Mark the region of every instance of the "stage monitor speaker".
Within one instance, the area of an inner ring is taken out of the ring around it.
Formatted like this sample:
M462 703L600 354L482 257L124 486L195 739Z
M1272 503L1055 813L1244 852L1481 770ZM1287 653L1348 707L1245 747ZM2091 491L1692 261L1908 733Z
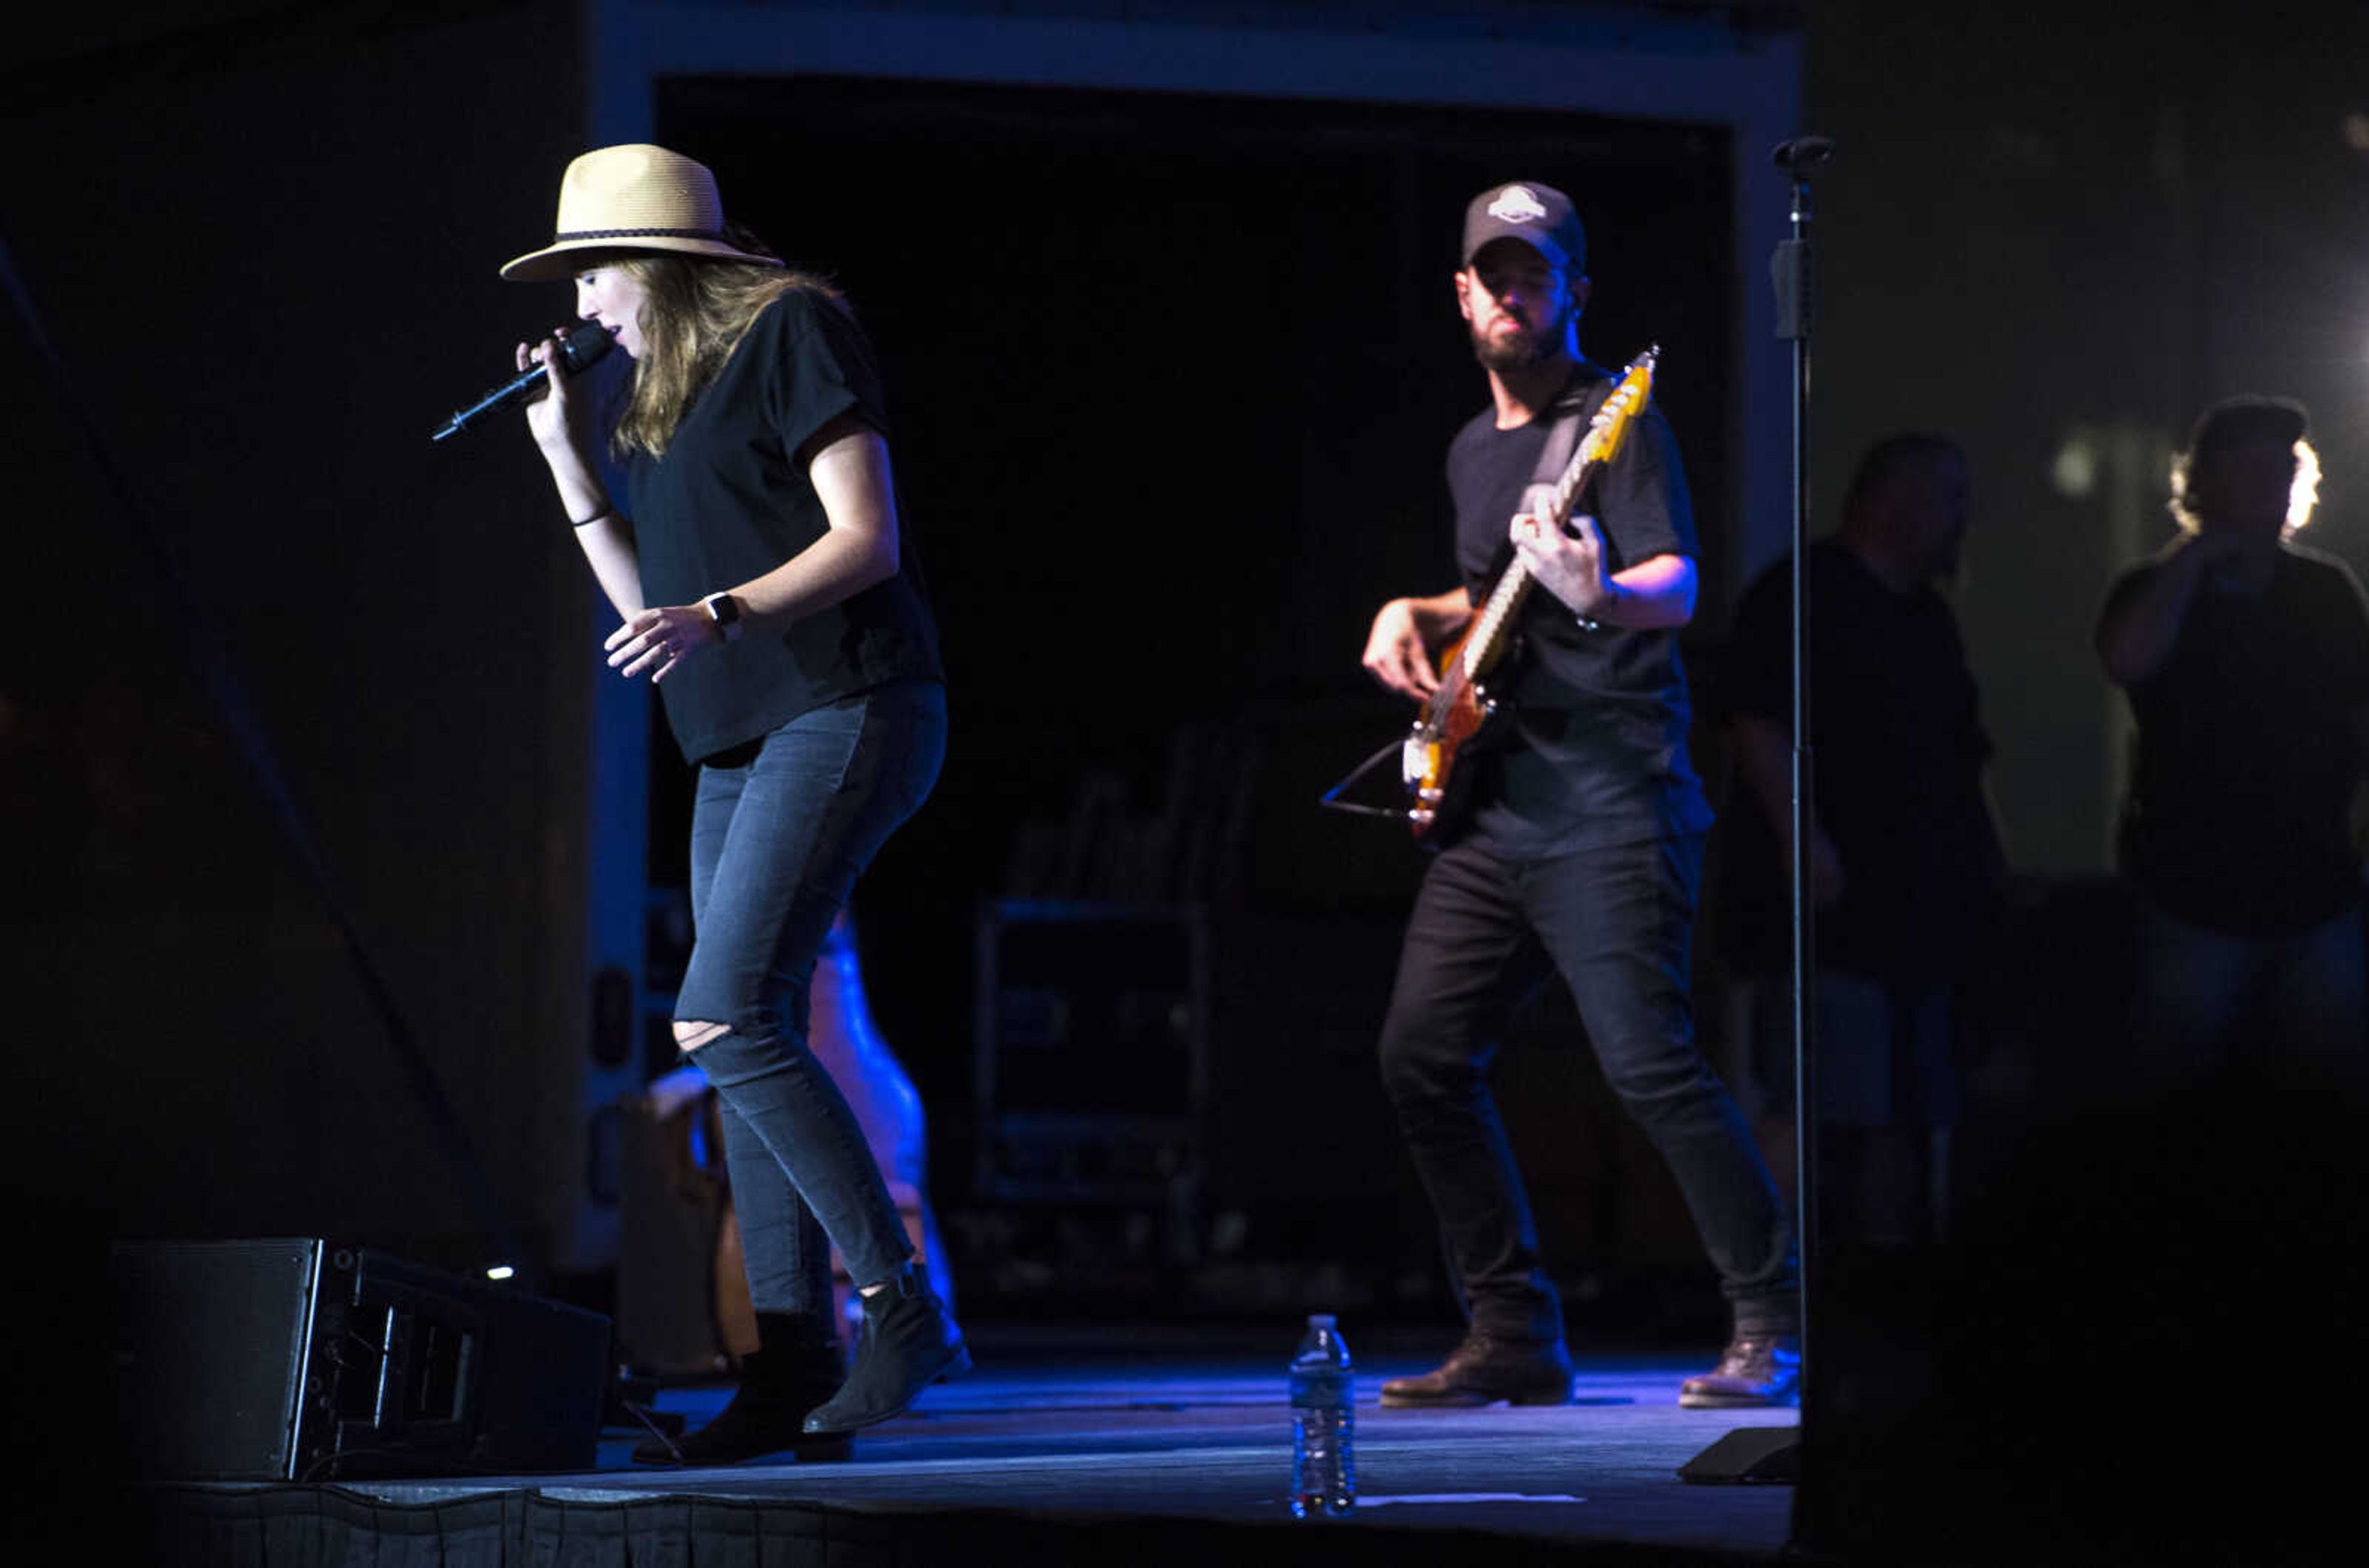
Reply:
M1677 1473L1681 1481L1696 1484L1796 1484L1801 1475L1801 1431L1798 1425L1785 1425L1734 1428L1681 1466Z
M611 1359L607 1318L371 1252L309 1238L192 1242L119 1243L112 1251L118 1414L123 1454L137 1474L156 1479L312 1481L345 1477L592 1469Z

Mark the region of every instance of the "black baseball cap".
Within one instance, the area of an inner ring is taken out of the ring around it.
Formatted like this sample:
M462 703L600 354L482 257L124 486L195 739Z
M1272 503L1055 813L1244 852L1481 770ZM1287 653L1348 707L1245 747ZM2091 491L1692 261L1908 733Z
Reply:
M1553 188L1532 181L1505 183L1479 194L1469 203L1463 230L1462 266L1469 268L1477 253L1489 243L1501 238L1515 238L1530 246L1556 268L1574 276L1585 269L1585 233L1567 196Z

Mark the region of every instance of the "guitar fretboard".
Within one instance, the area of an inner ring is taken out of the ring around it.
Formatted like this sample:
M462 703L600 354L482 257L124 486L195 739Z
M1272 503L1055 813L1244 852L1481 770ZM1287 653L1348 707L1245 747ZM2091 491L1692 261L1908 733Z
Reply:
M1534 579L1528 567L1517 555L1507 568L1482 611L1471 636L1467 641L1461 667L1468 680L1479 678L1501 653L1502 634L1526 599ZM1561 516L1552 521L1553 526L1561 526Z

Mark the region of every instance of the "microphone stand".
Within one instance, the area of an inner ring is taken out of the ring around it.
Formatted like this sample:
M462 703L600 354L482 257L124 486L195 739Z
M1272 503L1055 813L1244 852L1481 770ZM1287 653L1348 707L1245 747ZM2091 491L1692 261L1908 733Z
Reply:
M1778 245L1770 262L1779 337L1792 343L1793 426L1791 584L1791 972L1801 1368L1800 1423L1792 1428L1744 1427L1732 1431L1679 1469L1681 1480L1701 1482L1795 1482L1801 1475L1802 1433L1812 1424L1817 1215L1816 1185L1818 1123L1814 1051L1814 952L1809 849L1814 830L1807 629L1811 612L1808 570L1809 412L1814 282L1811 241L1811 173L1832 158L1835 144L1826 137L1801 136L1778 145L1772 160L1791 184L1791 237ZM1795 1546L1802 1546L1801 1508L1796 1497Z

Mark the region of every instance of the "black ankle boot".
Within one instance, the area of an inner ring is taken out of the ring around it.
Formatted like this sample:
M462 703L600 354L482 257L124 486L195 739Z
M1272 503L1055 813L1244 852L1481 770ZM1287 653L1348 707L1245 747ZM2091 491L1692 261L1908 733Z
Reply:
M804 1418L841 1386L842 1370L836 1341L819 1336L813 1321L767 1313L758 1315L762 1346L744 1358L742 1382L724 1410L705 1426L674 1440L655 1436L636 1447L632 1457L637 1462L664 1465L723 1465L787 1450L802 1464L848 1459L853 1442L842 1435L808 1436L803 1428Z
M928 1283L925 1266L917 1263L879 1290L862 1299L864 1320L853 1365L837 1394L805 1418L804 1430L810 1435L844 1434L901 1414L929 1384L969 1370L972 1362L959 1330Z

